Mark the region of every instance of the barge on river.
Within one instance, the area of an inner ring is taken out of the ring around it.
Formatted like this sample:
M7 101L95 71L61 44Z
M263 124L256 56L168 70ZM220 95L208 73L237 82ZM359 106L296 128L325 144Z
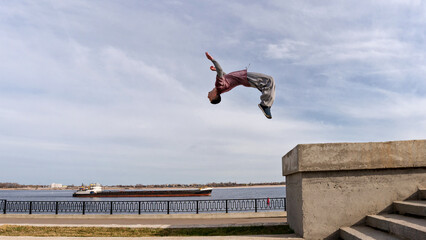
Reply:
M92 184L87 187L82 186L78 191L73 194L73 197L109 197L107 198L116 197L180 197L201 196L211 196L212 188L191 189L161 190L150 190L128 191L104 191L100 184Z

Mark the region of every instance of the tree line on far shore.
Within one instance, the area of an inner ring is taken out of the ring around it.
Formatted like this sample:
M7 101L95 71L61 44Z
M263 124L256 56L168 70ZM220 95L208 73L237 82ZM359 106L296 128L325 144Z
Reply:
M237 187L250 186L281 185L285 185L285 182L279 182L257 183L247 183L225 182L221 182L217 183L215 182L211 182L213 183L201 184L163 184L147 185L139 184L127 186L128 185L116 185L116 187L123 187L144 188L193 188L212 187Z
M5 183L0 182L0 188L38 188L47 187L43 185L22 185L17 183L3 182Z
M247 183L225 182L211 182L213 183L201 184L192 183L194 184L152 184L146 185L142 184L130 185L104 185L104 187L119 188L191 188L214 187L237 187L254 186L277 185L285 185L285 182L276 182L254 183ZM4 182L5 183L0 182L0 189L3 188L49 188L51 185L25 185L16 183ZM79 187L72 184L67 186L68 189L78 188Z

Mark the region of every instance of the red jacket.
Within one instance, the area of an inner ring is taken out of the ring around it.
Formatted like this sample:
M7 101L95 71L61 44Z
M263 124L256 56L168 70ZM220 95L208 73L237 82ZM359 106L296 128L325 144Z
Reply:
M220 79L217 75L216 79L215 86L219 94L229 91L233 88L239 85L242 85L247 87L251 87L247 79L247 70L242 70L238 71L232 72L231 73L223 75Z

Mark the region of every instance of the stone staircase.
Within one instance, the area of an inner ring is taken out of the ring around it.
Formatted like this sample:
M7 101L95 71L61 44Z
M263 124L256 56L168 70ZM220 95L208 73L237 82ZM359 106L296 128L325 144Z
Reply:
M371 215L366 217L365 225L348 227L344 227L340 229L340 238L345 240L374 239L381 239L386 240L401 239L426 240L426 188L418 190L417 195L418 200L396 201L393 203L394 213L389 214Z

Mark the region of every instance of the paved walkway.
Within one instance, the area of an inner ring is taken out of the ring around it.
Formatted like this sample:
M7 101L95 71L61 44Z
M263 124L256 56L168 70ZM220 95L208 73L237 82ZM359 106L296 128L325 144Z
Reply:
M282 225L287 223L286 212L269 212L264 213L241 213L219 214L181 214L165 215L161 214L151 215L46 215L34 214L30 215L26 214L12 214L0 215L0 225L20 225L43 226L51 226L108 227L154 228L194 228L217 227L242 226L259 226ZM154 239L178 239L207 239L211 240L228 239L299 239L294 235L277 235L263 236L223 236L203 237L199 236L195 237L158 237L126 238L114 237L113 240ZM112 239L110 238L90 238L80 237L76 238L68 237L55 238L47 237L10 237L0 236L0 240L9 240L13 239L22 240L51 240L55 239L64 240L95 240Z
M287 221L285 212L268 212L266 213L246 213L224 214L182 214L166 215L162 214L154 215L48 215L34 214L30 215L26 214L12 214L0 215L0 225L6 224L11 225L53 226L87 226L110 227L134 227L138 228L142 227L155 228L187 228L210 227L248 226L282 225Z
M109 238L103 237L6 237L0 236L0 240L60 240L105 240L109 239L116 240L181 240L185 239L194 240L250 240L258 240L262 239L269 240L303 240L303 238L299 238L292 234L287 235L270 235L248 236L220 236L204 237L200 236L192 237L130 237L126 238L118 237L113 237Z
M100 218L92 219L57 218L0 218L0 225L4 224L11 225L21 225L44 226L77 226L86 227L90 226L105 227L113 227L154 228L191 228L218 227L241 226L249 226L282 225L286 223L286 219L278 217L269 217L265 218L247 218L205 219L200 219L196 218L192 219L147 219L127 218L123 219L119 218L112 218L104 219Z

